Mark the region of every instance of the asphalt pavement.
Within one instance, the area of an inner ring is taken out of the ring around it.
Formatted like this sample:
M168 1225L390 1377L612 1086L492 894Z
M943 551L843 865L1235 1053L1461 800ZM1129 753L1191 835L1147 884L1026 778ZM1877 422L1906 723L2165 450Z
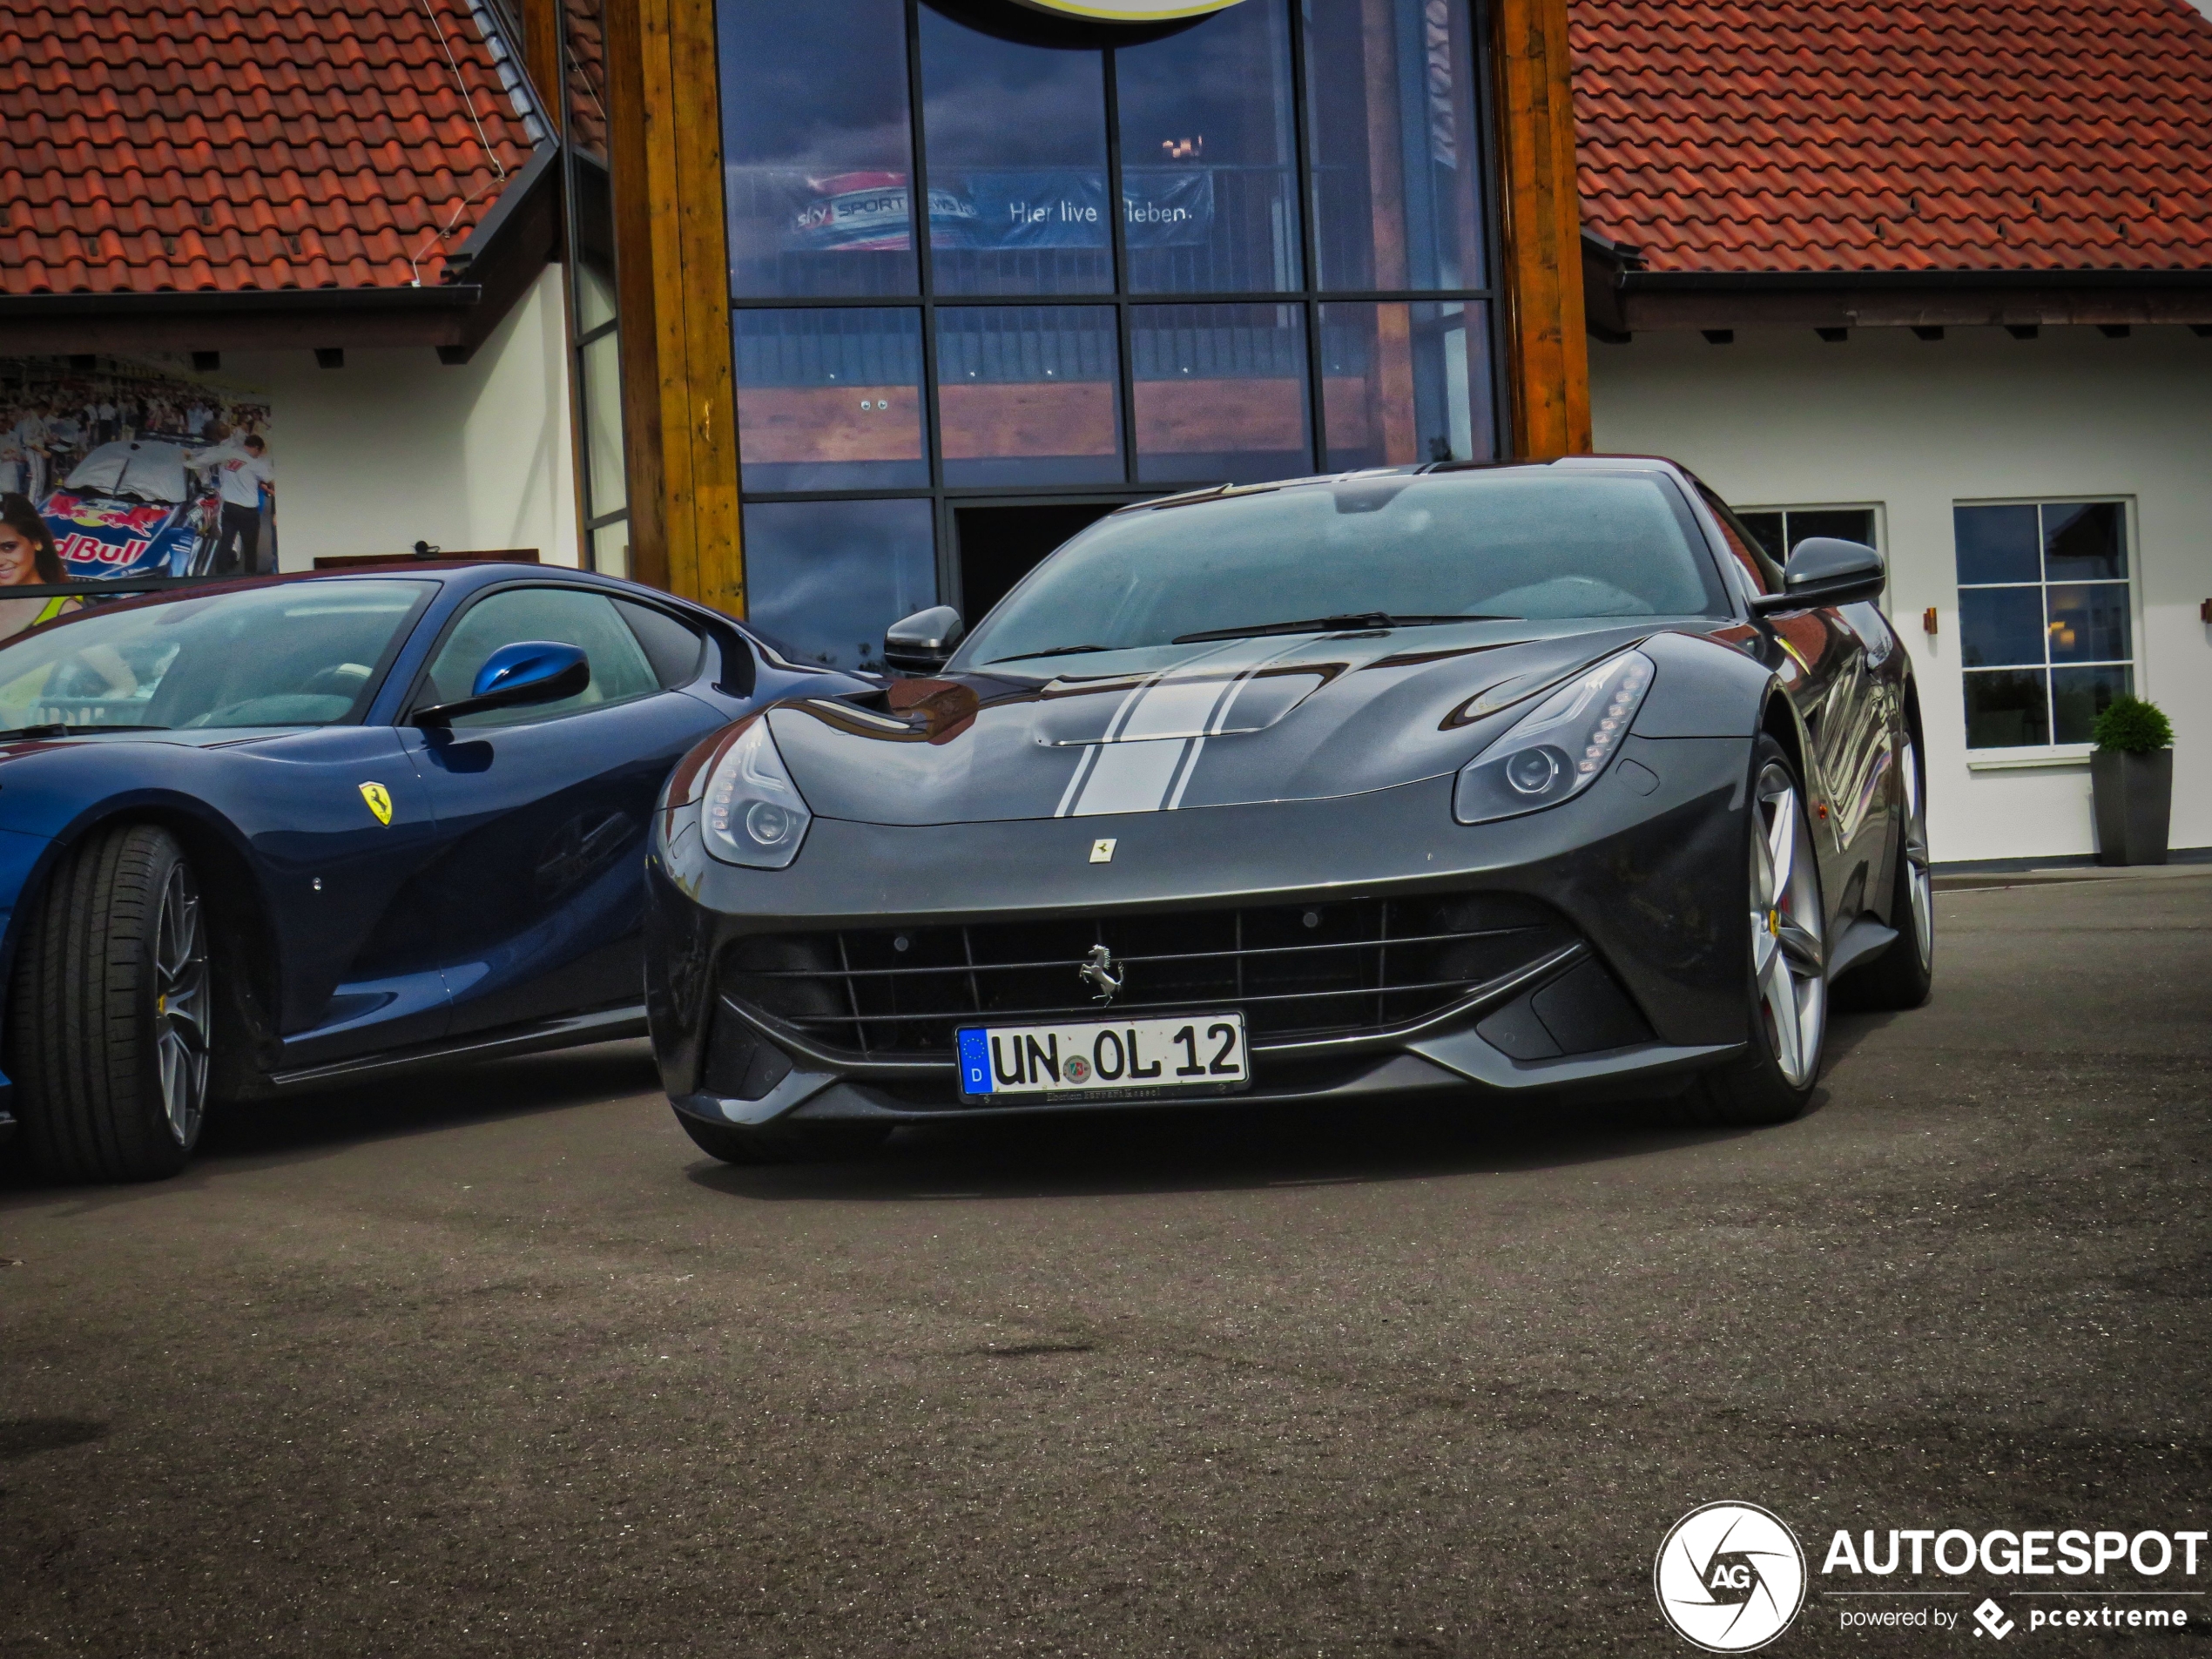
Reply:
M1345 1655L1687 1653L1655 1605L1652 1555L1669 1524L1700 1502L1749 1499L1784 1517L1817 1560L1836 1527L2207 1527L2212 869L2203 878L2087 881L1943 894L1937 998L1915 1014L1840 1018L1817 1109L1796 1124L1743 1134L1669 1129L1644 1109L1202 1115L906 1133L867 1163L734 1171L702 1158L672 1122L640 1044L533 1058L229 1115L185 1177L156 1187L0 1193L0 1655ZM1846 1631L1821 1581L1772 1653L1982 1651L1972 1631ZM2211 1652L2212 1602L2188 1635L2029 1634L2009 1648Z

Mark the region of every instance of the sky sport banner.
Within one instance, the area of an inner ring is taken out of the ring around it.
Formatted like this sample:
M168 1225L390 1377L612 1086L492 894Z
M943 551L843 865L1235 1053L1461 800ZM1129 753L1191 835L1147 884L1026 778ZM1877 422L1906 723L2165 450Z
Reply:
M932 246L939 248L997 249L1103 248L1109 244L1105 179L1094 171L1068 169L967 172L929 188ZM790 239L794 250L901 251L907 247L908 185L904 174L844 175L812 181L818 193L798 207ZM1129 246L1146 248L1204 243L1211 234L1214 212L1213 179L1209 170L1179 169L1170 172L1124 176L1123 203Z

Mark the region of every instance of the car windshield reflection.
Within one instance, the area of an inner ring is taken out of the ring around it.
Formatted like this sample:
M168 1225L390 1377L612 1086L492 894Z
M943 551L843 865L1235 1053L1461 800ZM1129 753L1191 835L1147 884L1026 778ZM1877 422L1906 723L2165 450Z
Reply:
M0 729L12 735L51 736L73 732L322 725L357 719L365 709L381 664L431 589L429 583L395 580L290 584L84 612L0 645Z
M1532 467L1462 474L1345 477L1116 513L1083 532L1038 567L982 621L949 665L954 669L1085 649L1117 651L1357 625L1407 625L1503 619L1554 622L1723 614L1726 607L1716 571L1685 500L1667 479L1649 472L1557 471Z

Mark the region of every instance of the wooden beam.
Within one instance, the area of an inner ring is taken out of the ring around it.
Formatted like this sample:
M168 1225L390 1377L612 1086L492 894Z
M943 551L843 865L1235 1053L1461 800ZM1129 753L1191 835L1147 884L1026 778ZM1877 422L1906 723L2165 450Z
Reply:
M1495 63L1505 266L1500 285L1504 296L1512 450L1518 455L1540 458L1588 452L1592 445L1567 0L1495 0Z
M559 137L563 115L555 102L560 92L558 58L560 49L560 0L519 0L518 10L523 29L522 51L524 69L552 135Z
M610 44L631 43L636 50L610 50L610 132L633 575L733 615L743 615L745 590L738 509L738 464L723 194L712 0L607 0Z

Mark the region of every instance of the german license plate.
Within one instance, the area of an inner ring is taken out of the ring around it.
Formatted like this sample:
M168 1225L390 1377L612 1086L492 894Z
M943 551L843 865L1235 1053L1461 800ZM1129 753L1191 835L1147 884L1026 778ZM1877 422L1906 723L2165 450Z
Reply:
M1231 1012L1166 1018L1011 1027L964 1028L957 1032L961 1099L971 1102L1139 1100L1178 1096L1220 1095L1242 1091L1250 1083L1243 1015Z

